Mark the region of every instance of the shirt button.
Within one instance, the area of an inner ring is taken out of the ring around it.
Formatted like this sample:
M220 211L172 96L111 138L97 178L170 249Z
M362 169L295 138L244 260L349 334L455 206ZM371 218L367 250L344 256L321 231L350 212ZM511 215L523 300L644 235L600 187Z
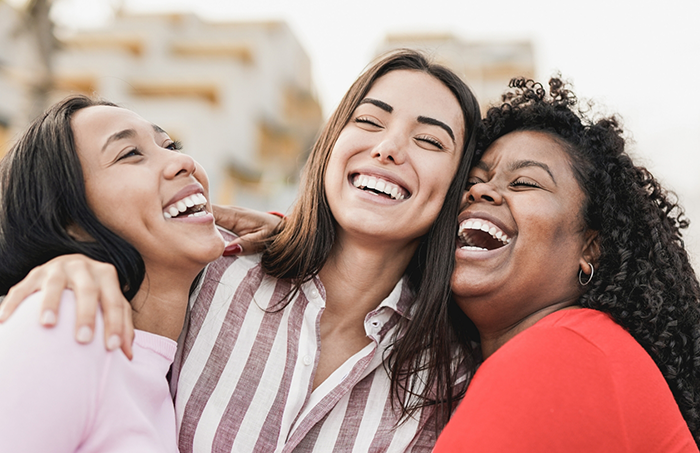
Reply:
M308 355L307 355L303 357L303 364L306 366L308 366L312 364L313 362L312 357Z
M310 294L312 298L317 298L319 297L319 293L318 293L317 289L313 288L312 290L311 288Z

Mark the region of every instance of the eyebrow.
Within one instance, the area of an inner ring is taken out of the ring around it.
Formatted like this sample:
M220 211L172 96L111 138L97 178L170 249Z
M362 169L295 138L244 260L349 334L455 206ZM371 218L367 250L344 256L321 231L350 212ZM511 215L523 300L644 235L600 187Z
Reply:
M451 138L453 142L455 142L455 138L454 134L452 130L448 125L443 122L433 118L421 116L420 115L417 119L418 122L423 124L434 125L440 127L446 131Z
M511 163L508 167L508 171L513 171L524 168L531 167L537 167L542 169L548 173L555 185L557 185L556 179L553 174L548 165L544 163L538 161L530 160L519 160ZM480 161L474 165L473 168L479 169L487 172L491 170L491 166L483 161Z
M113 134L108 138L102 148L102 153L106 149L109 144L116 141L129 138L132 138L138 134L134 129L126 129L121 131L120 131ZM156 133L161 133L168 134L162 128L154 124L150 125Z
M102 148L103 153L108 146L108 145L116 141L128 138L132 138L136 135L136 131L133 129L127 129L120 131L113 134L107 139Z
M423 116L419 116L417 120L419 123L438 126L445 130L451 138L454 143L455 137L453 131L448 125L443 122L433 118ZM366 98L359 102L359 106L360 105L368 103L374 105L383 110L389 113L393 113L393 107L383 101L371 98Z
M548 165L544 163L538 161L530 160L521 160L513 162L509 165L509 170L512 171L524 168L531 167L539 167L547 172L554 183L557 184L554 176Z
M361 101L360 101L359 105L366 104L368 103L374 105L383 110L389 113L393 113L393 107L390 105L380 100L375 99L371 98L365 98Z

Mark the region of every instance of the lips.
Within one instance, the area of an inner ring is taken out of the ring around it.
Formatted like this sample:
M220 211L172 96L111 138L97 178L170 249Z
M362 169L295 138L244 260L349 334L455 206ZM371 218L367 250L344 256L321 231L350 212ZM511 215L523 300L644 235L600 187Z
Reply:
M482 251L488 251L497 249L506 246L511 242L511 238L499 227L492 222L481 218L473 217L462 221L459 226L458 231L458 243L461 249L465 250Z

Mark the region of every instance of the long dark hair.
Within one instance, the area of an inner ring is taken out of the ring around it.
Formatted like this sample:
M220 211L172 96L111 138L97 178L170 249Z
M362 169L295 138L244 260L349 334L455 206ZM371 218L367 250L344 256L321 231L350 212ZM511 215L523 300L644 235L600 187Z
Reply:
M455 220L458 214L462 192L468 173L476 144L475 133L480 120L480 112L478 102L466 84L449 69L431 62L421 53L410 50L399 50L383 56L366 70L349 89L323 130L311 153L300 185L304 190L281 232L273 238L262 257L262 265L266 272L276 277L291 279L297 287L318 273L328 258L335 239L335 222L327 202L324 186L324 177L331 152L340 133L361 101L377 79L392 71L401 70L421 71L434 77L449 88L459 103L465 122L465 139L462 147L460 164L448 190L444 204L435 222L421 241L406 271L406 275L416 295L410 311L413 320L397 330L404 336L397 339L387 361L392 379L392 392L401 406L402 415L409 415L435 401L433 384L437 385L438 394L452 404L452 390L442 386L444 373L452 374L451 364L453 340L440 334L447 324L447 313L437 313L427 308L426 302L434 298L449 299L449 282L454 262L444 258L454 253ZM435 347L438 351L428 366L424 363L426 347ZM428 387L416 376L419 371L427 371Z
M501 106L490 109L484 121L478 149L485 150L498 138L515 131L541 131L547 133L560 143L570 156L573 172L586 198L582 214L588 228L598 231L601 253L592 282L579 300L581 306L607 312L641 344L654 360L664 376L696 441L700 445L700 289L680 232L689 224L675 196L665 190L645 168L635 166L625 149L625 142L619 122L614 116L593 121L579 108L576 97L558 77L549 81L549 96L542 85L520 77L511 81L512 90L505 95Z
M0 294L6 294L9 288L24 278L30 270L60 255L79 253L98 261L109 263L115 266L124 295L130 301L138 290L145 275L144 263L135 248L102 225L87 204L82 167L77 153L71 123L72 114L82 109L97 105L116 106L112 103L79 95L66 98L53 106L33 122L0 163ZM68 233L69 228L78 228L92 237L91 241L77 240Z

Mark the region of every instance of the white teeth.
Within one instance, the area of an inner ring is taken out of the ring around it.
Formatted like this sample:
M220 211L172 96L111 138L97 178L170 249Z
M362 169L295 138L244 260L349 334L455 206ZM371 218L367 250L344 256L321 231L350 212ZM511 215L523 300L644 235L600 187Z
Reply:
M371 189L385 194L396 200L401 200L406 198L400 187L392 183L375 177L363 175L357 175L352 182L354 187L362 189Z
M465 230L479 230L487 233L504 244L508 244L512 241L508 236L497 227L489 222L477 219L473 220L469 218L460 225L458 234L465 240L467 241L467 245L462 247L464 249L467 247L473 247L468 238L465 238L463 234ZM474 248L467 248L470 250L474 250ZM481 249L477 247L476 249Z
M488 249L475 246L472 246L468 245L466 246L462 246L461 248L462 250L481 251L488 251Z
M202 208L201 210L187 215L188 217L201 216L205 215L208 213L203 209L207 202L206 198L202 193L197 193L184 198L176 202L165 209L163 213L165 219L169 219L175 217L193 207Z

